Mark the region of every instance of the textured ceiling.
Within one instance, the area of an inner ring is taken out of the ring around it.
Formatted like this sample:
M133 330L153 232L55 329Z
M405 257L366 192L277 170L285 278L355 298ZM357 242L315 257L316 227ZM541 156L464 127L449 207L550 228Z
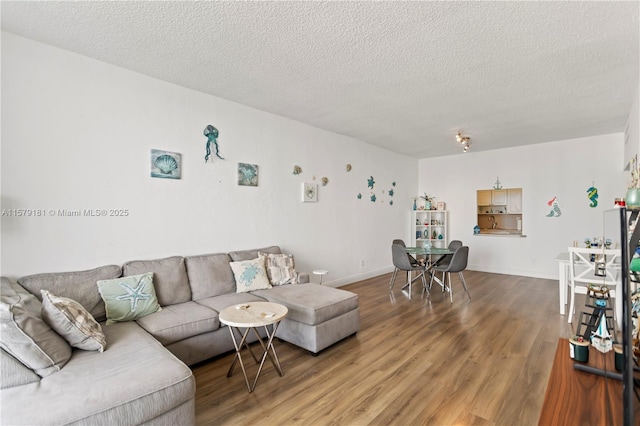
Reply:
M2 29L10 32L173 83L356 138L412 157L423 158L462 153L454 134L460 129L471 138L471 152L623 131L638 87L639 61L639 2L282 2L191 2L113 1L45 2L1 1Z

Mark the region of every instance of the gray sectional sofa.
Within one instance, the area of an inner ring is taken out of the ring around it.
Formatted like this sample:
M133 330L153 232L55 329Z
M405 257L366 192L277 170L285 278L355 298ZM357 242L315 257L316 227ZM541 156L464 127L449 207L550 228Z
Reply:
M224 253L127 262L123 266L109 265L86 271L32 275L20 278L15 283L2 277L2 331L12 322L21 303L32 307L41 302L40 290L77 301L99 322L106 337L106 347L103 352L75 349L58 371L42 377L11 355L3 335L0 357L2 376L0 395L0 424L71 424L100 425L159 424L184 425L195 424L195 381L189 366L234 349L229 331L218 319L219 311L234 304L268 300L286 305L289 313L279 326L276 337L303 348L315 354L342 339L356 333L360 325L357 294L339 289L310 283L308 274L300 274L301 283L277 286L267 289L238 294L230 262L254 259L261 253L281 253L278 245L265 248ZM123 277L153 271L153 283L161 310L133 321L105 325L106 309L96 285L97 281ZM32 321L39 321L31 311Z

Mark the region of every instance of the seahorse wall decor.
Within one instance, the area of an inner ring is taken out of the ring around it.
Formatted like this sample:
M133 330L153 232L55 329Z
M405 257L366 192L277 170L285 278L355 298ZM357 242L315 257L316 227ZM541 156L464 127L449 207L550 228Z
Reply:
M598 203L597 198L598 200L598 189L593 186L592 186L587 189L587 196L591 202L590 207L593 208L597 207Z
M215 148L215 155L220 159L224 160L224 158L219 155L219 149L218 145L217 140L219 134L218 129L211 125L207 125L203 133L207 138L206 148L205 163L207 162L211 154L211 145L213 144Z

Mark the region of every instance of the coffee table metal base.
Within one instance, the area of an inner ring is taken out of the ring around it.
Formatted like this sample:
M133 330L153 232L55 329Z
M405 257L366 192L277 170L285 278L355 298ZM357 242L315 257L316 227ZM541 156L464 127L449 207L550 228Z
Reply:
M268 325L263 326L267 337L266 346L263 339L258 332L257 327L248 327L242 332L240 327L228 326L236 350L236 354L227 374L227 377L231 377L236 365L239 361L245 380L248 390L250 393L254 390L266 359L268 357L276 370L280 376L284 375L276 353L273 341L279 322L271 324L271 332ZM243 347L247 349L258 366L258 369L253 384L250 384L244 362L242 356L242 351ZM246 339L252 329L263 351L259 361Z

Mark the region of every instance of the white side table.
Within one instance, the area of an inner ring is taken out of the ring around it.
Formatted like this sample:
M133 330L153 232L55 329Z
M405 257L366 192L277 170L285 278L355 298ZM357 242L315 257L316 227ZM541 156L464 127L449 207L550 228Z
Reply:
M313 274L315 275L319 275L320 277L320 284L322 284L322 279L324 274L325 276L328 272L328 270L313 270Z
M232 376L235 365L239 360L249 393L253 392L267 356L280 376L284 375L273 344L273 339L280 321L287 315L288 309L284 306L276 303L266 302L251 302L244 304L233 305L222 310L219 315L220 322L228 326L236 350L236 354L226 377ZM252 385L250 385L241 353L243 347L249 350L250 354L259 365L257 373ZM253 330L263 350L260 362L254 354L246 340L251 329ZM258 332L257 327L264 327L267 338L266 345ZM268 325L272 325L272 331L268 330ZM241 329L245 329L243 333Z

